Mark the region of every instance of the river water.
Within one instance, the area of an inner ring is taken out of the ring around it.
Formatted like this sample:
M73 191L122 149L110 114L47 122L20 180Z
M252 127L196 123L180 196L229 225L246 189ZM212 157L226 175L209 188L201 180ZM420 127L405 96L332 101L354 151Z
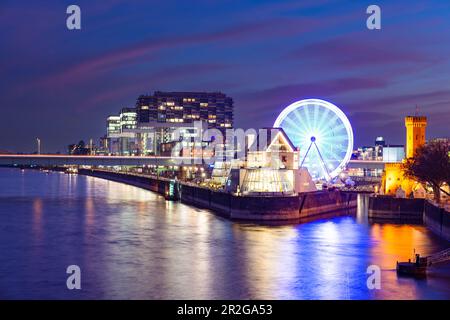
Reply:
M415 250L425 255L447 248L449 243L441 240L420 225L370 224L367 220L366 198L360 197L358 212L353 216L344 216L299 224L272 226L229 221L210 212L179 203L167 202L157 194L131 186L91 177L0 168L0 298L7 299L450 299L450 265L431 268L426 279L419 280L398 277L395 271L395 261L410 259ZM77 264L81 269L81 290L68 290L66 286L66 267ZM372 264L381 268L381 289L368 290L366 270Z

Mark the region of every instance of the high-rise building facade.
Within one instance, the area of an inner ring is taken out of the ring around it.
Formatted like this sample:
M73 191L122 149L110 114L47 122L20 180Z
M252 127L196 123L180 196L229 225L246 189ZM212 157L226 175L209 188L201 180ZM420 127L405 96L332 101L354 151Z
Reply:
M114 115L112 115L107 118L107 137L109 138L114 137L118 137L118 136L121 132L120 116Z
M133 108L123 108L120 113L120 121L121 131L123 132L130 129L136 129L137 125L137 114L135 109Z
M165 92L157 91L152 95L143 95L139 96L136 103L137 123L137 133L139 144L139 149L142 155L156 154L157 155L162 152L161 145L169 145L173 142L175 129L183 135L200 135L203 130L209 128L216 128L225 133L225 130L233 127L233 99L220 92ZM194 124L200 122L201 130Z
M114 115L107 118L107 143L110 154L131 155L158 155L168 152L167 147L175 144L175 131L185 137L200 136L205 129L216 128L225 133L226 129L233 128L233 99L220 92L163 92L157 91L152 95L142 95L137 98L135 108L123 108L118 116ZM197 147L198 142L192 142L188 147ZM201 141L199 144L203 145L208 142Z
M136 104L136 108L138 125L144 125L152 123L192 123L195 121L203 121L207 122L209 128L216 128L222 130L233 127L233 100L222 93L218 92L209 93L205 92L163 92L157 91L152 95L143 95L138 98Z
M115 155L134 155L139 154L137 138L135 130L137 126L137 116L134 108L123 108L118 115L112 115L107 118L107 139L106 144L108 147L108 153Z

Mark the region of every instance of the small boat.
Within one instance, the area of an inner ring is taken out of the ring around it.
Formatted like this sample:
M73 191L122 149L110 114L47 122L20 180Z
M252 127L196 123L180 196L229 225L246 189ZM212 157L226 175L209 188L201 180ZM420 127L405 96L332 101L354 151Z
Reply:
M164 195L165 200L171 201L175 201L179 200L179 196L180 194L179 189L179 185L176 179L174 180L172 180L169 182L170 183L165 185L165 190L166 188Z
M416 277L425 277L426 275L427 268L428 264L428 260L427 257L422 257L421 258L419 254L416 254L415 262L411 262L410 258L408 262L397 262L396 270L399 275L411 276Z
M70 167L66 169L65 172L67 174L76 174L78 173L78 169L73 167Z

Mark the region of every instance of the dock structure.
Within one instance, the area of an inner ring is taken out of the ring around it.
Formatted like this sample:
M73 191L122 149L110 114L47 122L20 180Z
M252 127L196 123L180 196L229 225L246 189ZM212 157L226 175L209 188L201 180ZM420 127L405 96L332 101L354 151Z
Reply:
M430 256L422 257L418 254L415 255L415 261L412 263L410 259L408 262L397 262L396 269L398 274L403 275L417 277L425 277L428 268L437 264L444 263L450 260L450 248L444 250L431 255Z
M203 160L201 158L161 156L111 156L89 155L70 155L40 154L0 154L0 165L9 166L19 165L30 166L45 166L49 167L56 166L66 166L70 165L77 166L141 166L145 165L168 166L178 165L184 163L196 163Z
M450 261L450 248L447 249L427 257L427 261L429 267L430 266L445 262Z
M297 194L270 196L238 195L220 190L214 190L194 184L177 180L137 174L132 174L95 169L85 169L79 168L79 174L101 178L140 187L163 195L167 198L174 190L173 197L167 200L179 200L184 203L198 207L208 209L227 218L239 220L264 221L277 221L298 220L326 214L340 214L353 212L357 205L356 194L334 190L320 191Z

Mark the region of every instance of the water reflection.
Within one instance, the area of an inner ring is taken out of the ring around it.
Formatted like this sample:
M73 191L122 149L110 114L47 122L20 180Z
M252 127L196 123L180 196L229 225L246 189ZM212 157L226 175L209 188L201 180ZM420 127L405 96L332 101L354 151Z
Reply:
M382 224L369 224L362 204L355 216L327 217L306 223L274 226L230 221L206 211L175 202L167 202L160 196L148 191L117 183L88 177L27 171L23 175L19 171L2 169L0 173L1 185L9 188L0 194L0 253L0 298L51 298L86 299L90 298L187 299L354 299L390 298L403 299L428 298L450 298L449 267L435 268L426 281L398 278L394 270L396 260L407 260L415 250L425 255L443 249L448 244L440 241L421 226ZM65 287L65 268L70 264L79 264L83 274L83 290L79 292L68 291ZM371 263L382 267L382 290L374 292L366 288L366 269Z
M40 241L42 233L42 223L43 207L43 203L41 198L35 198L33 201L32 217L33 221L33 232L37 241Z

